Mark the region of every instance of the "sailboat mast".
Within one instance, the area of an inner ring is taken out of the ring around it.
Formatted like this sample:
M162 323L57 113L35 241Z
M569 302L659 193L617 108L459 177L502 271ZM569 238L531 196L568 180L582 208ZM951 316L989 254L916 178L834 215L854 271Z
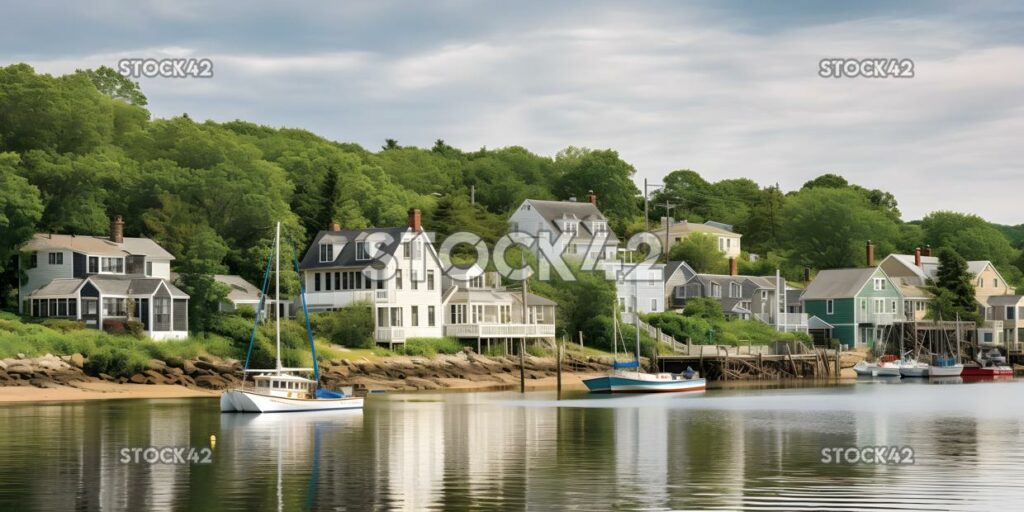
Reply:
M637 374L639 377L640 371L640 324L638 304L638 297L634 296L634 315L635 319L636 339L636 352Z
M280 301L280 222L276 223L275 246L275 299L276 321L276 367L279 371L282 367L280 354L281 352L281 337L280 318L281 314Z
M613 346L613 362L617 360L617 348L618 338L617 317L617 313L618 305L617 301L613 303L613 338L612 342Z

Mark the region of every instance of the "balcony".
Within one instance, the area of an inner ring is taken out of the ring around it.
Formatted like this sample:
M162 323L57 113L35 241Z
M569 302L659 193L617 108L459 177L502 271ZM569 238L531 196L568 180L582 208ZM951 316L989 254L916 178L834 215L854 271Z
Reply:
M391 294L390 294L388 289L377 289L372 291L372 295L374 302L380 303L384 303L391 302L390 299Z
M872 312L865 315L861 318L859 323L865 324L863 323L878 325L893 325L901 316L894 312Z
M404 343L406 336L405 338L404 328L400 327L377 327L374 332L374 338L377 343Z
M542 338L555 336L555 324L512 324L480 324L446 325L444 329L445 335L460 338Z
M754 317L759 320L776 328L782 332L806 332L808 328L808 315L805 313L779 313L778 323L773 319L770 314L763 314L755 313Z

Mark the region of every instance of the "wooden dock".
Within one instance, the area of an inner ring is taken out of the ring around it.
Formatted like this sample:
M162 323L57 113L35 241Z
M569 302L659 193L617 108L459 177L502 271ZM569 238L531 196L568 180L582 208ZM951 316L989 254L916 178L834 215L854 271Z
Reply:
M769 346L752 346L688 345L683 354L659 355L657 365L660 371L678 373L685 371L688 367L698 371L701 375L710 380L755 380L789 378L828 378L837 376L840 365L837 350L819 348L813 349L800 344L779 343Z

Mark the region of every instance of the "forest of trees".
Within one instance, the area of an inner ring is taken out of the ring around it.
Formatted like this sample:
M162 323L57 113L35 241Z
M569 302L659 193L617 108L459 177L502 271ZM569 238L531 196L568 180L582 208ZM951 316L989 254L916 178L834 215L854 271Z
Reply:
M331 141L301 129L264 127L248 122L196 122L187 115L154 120L146 108L147 99L137 85L106 68L53 77L19 64L0 68L0 299L6 308L14 307L17 247L37 231L106 235L111 215L124 215L126 234L151 236L176 256L176 270L188 279L187 289L198 303L211 291L208 274L230 272L258 282L276 221L282 221L291 245L302 249L315 233L333 221L350 228L404 224L408 207L422 208L426 228L444 235L461 230L473 231L492 243L506 230L509 213L525 198L556 199L583 197L592 189L614 230L625 237L644 228L642 195L632 180L636 170L613 150L569 147L550 158L519 147L465 151L438 140L431 148L416 148L387 139L379 149ZM862 265L865 240L874 240L880 258L893 251L910 252L915 246L950 247L967 259L991 259L1009 281L1019 284L1024 227L996 226L974 215L941 211L914 222L904 222L893 194L853 185L837 174L825 174L790 192L744 178L709 181L686 169L669 172L651 201L651 220L664 216L663 202L673 203L672 217L694 221L714 220L731 224L743 235L743 249L764 256L759 264L743 262L744 271L773 273L776 266L795 280L806 266L815 269ZM475 204L470 203L470 186L475 187Z

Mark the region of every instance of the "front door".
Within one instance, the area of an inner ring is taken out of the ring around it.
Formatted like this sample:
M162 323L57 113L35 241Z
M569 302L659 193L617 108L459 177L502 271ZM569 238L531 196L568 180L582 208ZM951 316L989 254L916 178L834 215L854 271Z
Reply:
M82 319L88 327L99 329L99 304L97 298L82 298L82 308L81 315Z

